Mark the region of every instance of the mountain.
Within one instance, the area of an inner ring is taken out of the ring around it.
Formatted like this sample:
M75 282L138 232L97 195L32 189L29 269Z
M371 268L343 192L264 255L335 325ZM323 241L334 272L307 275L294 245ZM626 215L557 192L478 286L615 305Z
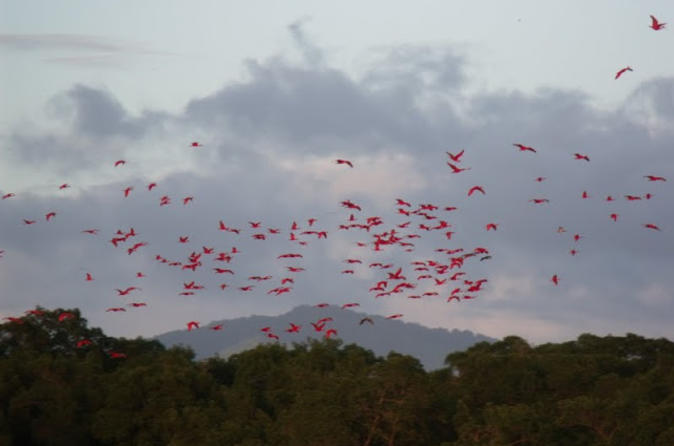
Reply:
M281 342L287 345L305 342L308 338L317 339L324 337L325 331L334 328L338 333L335 337L340 339L346 344L354 343L372 351L379 356L385 356L391 351L410 355L419 359L428 371L444 367L444 359L449 353L466 349L476 343L485 341L494 343L495 339L465 330L435 328L431 329L418 324L361 313L333 306L320 308L304 305L278 316L262 316L256 315L226 320L215 321L197 330L175 330L154 337L167 347L178 345L190 347L199 359L217 355L225 358L233 354L253 348L260 343L277 342L266 335L260 328L271 327L271 331L279 336ZM321 332L316 332L311 323L329 317L333 320L328 321ZM298 333L289 333L285 331L292 323L302 326ZM222 330L208 329L217 324L222 324ZM372 322L359 322L366 317L370 318Z

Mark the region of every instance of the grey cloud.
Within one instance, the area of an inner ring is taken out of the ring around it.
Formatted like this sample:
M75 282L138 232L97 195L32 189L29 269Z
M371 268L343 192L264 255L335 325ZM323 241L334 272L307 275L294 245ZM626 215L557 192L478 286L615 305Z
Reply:
M81 85L77 85L66 94L73 108L74 120L74 129L76 133L92 137L108 137L114 135L121 135L133 138L141 136L145 127L143 123L130 119L120 103L112 96L106 92Z
M352 141L356 140L372 145L402 144L415 150L437 148L440 144L427 118L414 102L415 97L405 92L406 88L398 85L381 89L372 88L373 80L367 80L369 86L351 79L342 72L332 69L310 69L292 66L280 59L274 59L265 64L250 61L247 65L252 78L249 82L227 86L214 95L189 102L185 112L186 118L193 123L220 125L224 122L239 132L251 138L267 135L283 138L288 142L298 144L295 149L320 152L322 148L315 143L326 138L345 139L344 152L353 153L363 148L350 147ZM443 122L442 133L460 134L462 130L450 114Z

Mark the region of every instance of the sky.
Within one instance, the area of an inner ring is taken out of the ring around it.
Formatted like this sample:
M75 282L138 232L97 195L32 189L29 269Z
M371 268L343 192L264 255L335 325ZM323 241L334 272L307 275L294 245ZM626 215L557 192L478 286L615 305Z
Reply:
M666 57L674 43L674 7L669 1L465 2L338 2L120 1L0 2L0 196L0 236L0 317L16 316L35 306L79 308L90 323L115 336L150 336L185 326L191 319L202 323L253 314L281 314L298 305L359 303L358 311L384 315L403 314L403 320L433 327L467 329L494 337L516 334L536 343L564 341L588 332L601 335L630 333L674 339L674 225L674 151L674 59ZM673 24L653 31L649 15ZM467 194L474 185L486 191ZM278 295L270 290L289 287Z

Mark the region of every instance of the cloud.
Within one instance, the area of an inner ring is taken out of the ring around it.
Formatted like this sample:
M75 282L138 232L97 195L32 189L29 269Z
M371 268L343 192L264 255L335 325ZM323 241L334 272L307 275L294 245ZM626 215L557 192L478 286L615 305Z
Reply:
M169 52L153 50L141 43L121 41L100 36L94 35L59 33L0 33L0 46L17 51L28 52L46 52L59 54L59 56L50 56L42 59L47 62L80 67L105 67L106 69L119 67L131 57L165 56L174 54Z

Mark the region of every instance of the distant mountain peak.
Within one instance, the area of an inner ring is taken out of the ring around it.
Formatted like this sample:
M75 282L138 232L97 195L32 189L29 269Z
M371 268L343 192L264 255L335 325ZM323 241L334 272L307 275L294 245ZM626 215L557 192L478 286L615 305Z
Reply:
M399 319L388 319L383 316L366 314L350 308L345 309L332 305L320 308L308 305L300 305L283 314L276 316L264 316L258 315L213 321L197 330L178 330L165 333L154 337L166 346L183 345L193 349L198 359L219 355L223 357L253 348L261 343L280 342L287 345L323 338L330 329L337 332L331 336L341 339L346 345L352 343L371 350L378 356L385 356L391 351L410 355L419 359L426 369L431 370L443 367L446 354L466 349L479 342L494 342L495 339L466 330L429 328L414 322L409 322ZM221 324L223 329L215 331L209 328ZM278 342L270 334L279 337Z

